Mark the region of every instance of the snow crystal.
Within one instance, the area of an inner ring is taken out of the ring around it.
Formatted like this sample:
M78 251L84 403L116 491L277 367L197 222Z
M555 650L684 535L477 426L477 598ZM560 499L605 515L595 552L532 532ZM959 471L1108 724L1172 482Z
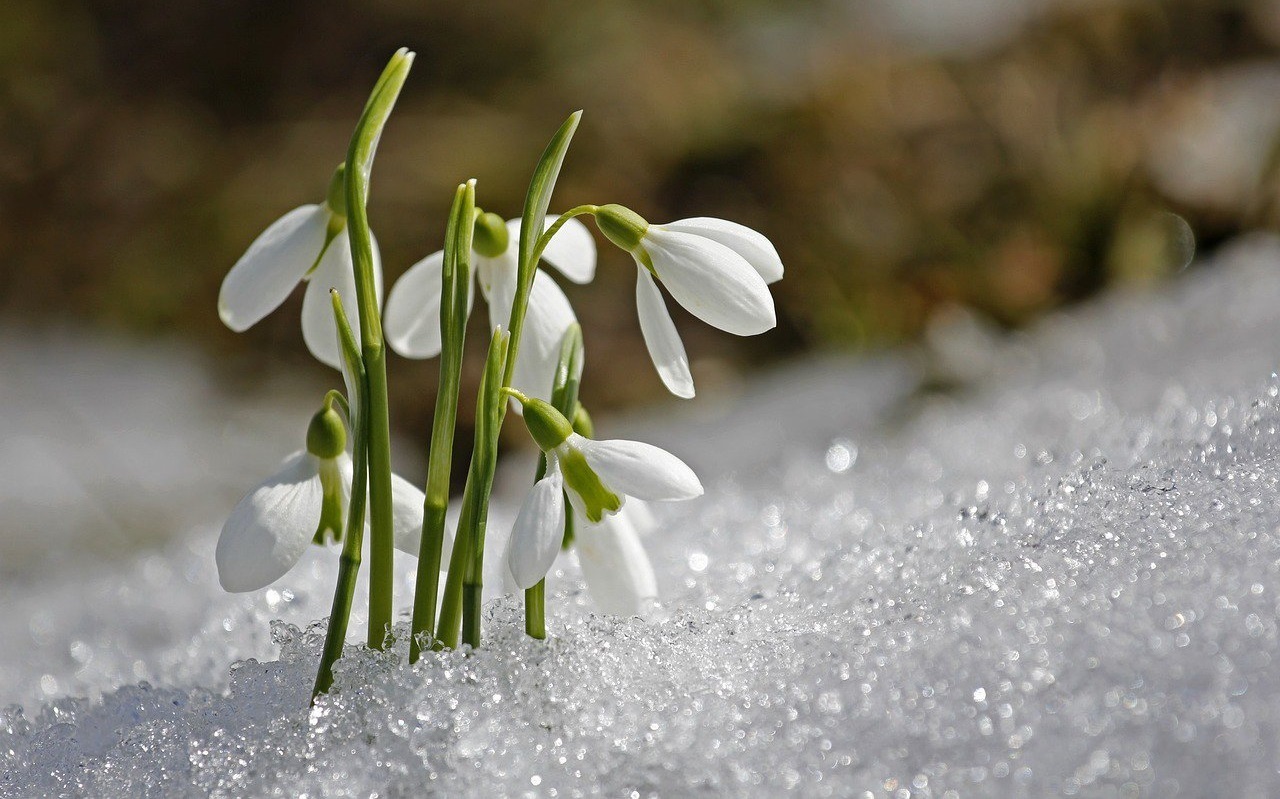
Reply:
M937 351L860 366L828 361L790 369L723 405L601 425L642 435L697 460L710 488L702 501L657 509L661 527L648 538L664 602L650 621L594 615L571 557L562 559L550 583L550 640L524 638L518 601L496 596L487 603L484 649L432 654L409 667L403 642L385 655L352 646L337 668L335 692L307 707L334 569L319 551L273 588L245 597L222 596L210 571L213 528L201 527L163 551L93 573L61 574L0 598L24 627L5 628L0 670L17 705L0 712L0 794L19 796L560 796L773 795L906 797L1022 796L1268 796L1280 793L1280 648L1276 624L1280 561L1280 379L1272 375L1280 345L1280 241L1240 241L1159 293L1108 298L1009 339L986 341L989 368L956 392L909 391ZM758 426L769 443L741 460L742 440Z

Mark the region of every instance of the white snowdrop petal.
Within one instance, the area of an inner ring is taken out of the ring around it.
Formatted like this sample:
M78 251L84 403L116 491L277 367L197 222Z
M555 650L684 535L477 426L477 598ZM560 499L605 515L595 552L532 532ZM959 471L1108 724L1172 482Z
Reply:
M643 241L657 276L680 304L701 320L717 328L736 335L756 335L775 327L776 320L773 300L765 281L745 259L723 244L701 236L651 226Z
M257 590L277 580L296 564L313 537L320 519L322 494L316 458L300 450L285 460L278 472L253 489L237 505L224 525L216 547L215 558L222 587L228 592L244 592Z
M654 569L625 510L621 513L607 517L597 524L581 521L574 545L588 590L597 607L604 613L627 616L644 615L652 606L658 595Z
M776 248L764 235L746 226L727 220L705 217L680 220L662 225L666 229L699 235L725 245L744 258L768 284L781 280L784 274L784 268Z
M647 535L657 528L658 521L648 502L634 498L625 504L619 514L627 517L628 522L632 525L638 535L643 536Z
M542 255L542 259L552 266L572 282L579 284L589 283L594 277L596 267L597 253L595 241L586 225L577 218L570 218L550 240ZM554 222L554 218L548 218L546 225L548 229ZM518 242L518 219L517 221L516 240Z
M291 211L269 226L250 246L225 277L220 290L218 305L220 318L233 331L242 332L259 321L282 303L311 268L323 247L329 215L326 209L319 205L305 205Z
M681 460L665 450L643 442L624 440L592 440L577 436L570 439L571 445L577 447L606 486L615 491L644 500L677 500L694 498L703 494L703 488L695 473Z
M392 484L392 512L394 535L394 547L417 558L419 553L424 512L425 494L413 484L393 472L391 476ZM452 548L452 535L446 524L445 537L445 547Z
M439 354L442 348L440 324L442 287L443 251L437 251L411 266L394 285L388 298L383 322L388 344L400 355L412 358L429 358Z
M511 542L511 537L508 536L504 549L502 559L502 591L504 595L511 595L521 591L511 570L510 564ZM441 571L447 571L447 567L443 567Z
M339 291L343 306L354 333L359 339L359 317L354 276L351 271L349 251L344 237L338 237L331 245L320 265L310 278L304 294L301 321L304 342L314 357L332 368L341 369L341 361L338 349L336 324L329 291L335 288Z
M666 307L660 292L647 269L640 267L638 271L636 293L638 316L643 337L652 360L665 386L676 396L687 399L695 396L695 390L684 345Z
M518 587L527 590L543 579L553 564L562 544L565 519L563 484L558 467L552 466L545 477L537 482L526 497L512 530L509 552L508 565Z
M476 277L482 292L489 306L491 330L500 325L505 329L509 329L509 320L517 285L517 263L513 250L509 250L496 258L475 257Z
M564 293L549 274L538 270L535 275L527 309L519 351L513 375L513 386L529 396L550 401L562 340L567 330L577 319ZM521 407L518 402L512 407Z
M345 234L334 239L310 278L304 297L301 322L304 341L314 357L332 368L341 369L341 361L337 343L337 332L329 292L333 287L339 291L347 317L355 335L359 339L360 323L355 278L349 239ZM373 271L377 301L381 308L382 288L382 274L380 252L376 239L372 239Z

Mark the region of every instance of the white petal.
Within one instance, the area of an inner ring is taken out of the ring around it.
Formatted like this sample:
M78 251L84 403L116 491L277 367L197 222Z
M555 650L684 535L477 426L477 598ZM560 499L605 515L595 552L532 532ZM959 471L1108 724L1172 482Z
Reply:
M568 445L581 451L588 463L607 487L614 491L645 500L676 500L693 498L703 494L703 488L695 473L681 460L665 450L643 442L624 440L609 440L595 441L573 433L567 441Z
M597 256L596 244L588 228L577 218L571 218L565 222L549 242L542 255L542 259L552 266L572 282L579 284L589 283L594 278ZM513 242L518 242L520 220L512 220L508 225ZM549 217L546 221L546 228L550 228L557 217Z
M638 271L636 292L638 313L641 330L652 360L664 384L675 396L691 399L696 394L685 349L660 292L647 269L640 267Z
M550 401L562 340L567 330L577 319L564 293L550 276L542 270L537 270L532 286L517 360L513 375L513 386L529 396ZM514 407L523 407L517 402Z
M588 590L599 609L604 613L629 616L646 614L658 596L656 580L652 566L635 530L626 515L623 513L603 519L598 525L583 521L575 539L574 545Z
M754 335L767 331L776 325L773 299L764 280L745 259L724 245L701 236L651 226L641 243L650 255L656 275L680 304L701 320L724 331L738 335Z
M443 251L437 251L411 266L394 285L388 298L383 322L388 344L400 355L412 358L429 358L439 354L442 348L440 324L442 285Z
M304 295L301 324L305 343L314 357L332 368L341 369L341 361L337 345L337 336L332 304L329 294L330 289L335 288L339 291L349 322L358 341L360 340L360 323L349 237L344 234L334 239L318 266L309 278L309 283ZM382 298L382 272L379 248L375 238L372 242L375 286L379 306Z
M697 217L664 224L663 228L702 236L727 246L745 259L768 284L781 280L784 274L783 265L775 247L763 234L741 224L716 218Z
M417 558L419 554L424 512L425 495L422 491L405 479L392 473L392 501L394 536L394 547ZM451 549L453 537L452 532L446 524L443 552Z
M509 319L516 289L517 276L517 265L515 251L509 248L505 253L494 258L488 258L478 255L474 257L476 278L490 309L491 329L495 329L499 324L506 330L509 326Z
M504 595L511 595L521 591L517 584L514 576L511 572L510 563L511 539L509 535L504 550L502 558L502 591ZM447 571L447 566L441 570Z
M565 524L563 484L558 466L552 461L546 476L537 482L526 497L512 530L508 554L508 565L517 584L522 590L531 588L544 578L553 564L562 544Z
M257 238L224 278L219 295L219 314L223 322L234 331L241 332L258 322L284 301L313 265L323 246L329 217L328 210L319 205L305 205L291 211L272 224Z
M302 450L286 458L277 473L256 487L237 504L224 526L217 544L215 557L222 587L229 592L253 591L266 586L284 575L299 559L312 539L319 523L323 496L315 457Z
M626 503L618 515L625 516L638 535L645 536L657 528L658 522L648 502L635 498Z

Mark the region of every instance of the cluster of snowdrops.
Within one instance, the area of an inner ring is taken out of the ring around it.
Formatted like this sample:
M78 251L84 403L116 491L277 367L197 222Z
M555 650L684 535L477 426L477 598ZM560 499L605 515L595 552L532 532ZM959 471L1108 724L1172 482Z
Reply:
M256 591L286 574L310 544L341 543L337 584L315 691L322 694L332 684L332 665L342 654L366 532L369 537L369 646L388 646L392 620L392 562L396 548L418 557L409 656L415 661L425 647L479 646L486 527L501 426L509 410L519 414L542 456L534 482L517 516L503 556L510 588L524 591L528 635L545 638L544 579L561 551L575 548L591 595L604 612L637 614L657 595L654 574L638 537L653 521L641 502L682 500L700 496L703 487L691 469L674 455L643 442L595 439L591 419L577 398L584 364L583 337L569 302L543 263L574 283L590 283L596 268L596 242L582 219L591 218L606 240L632 255L637 266L637 309L641 331L661 381L678 397L695 395L686 353L658 286L696 317L730 334L756 335L776 325L769 285L784 274L777 252L764 236L739 224L701 217L656 226L620 205L582 205L549 217L550 196L580 116L573 113L552 138L533 174L521 217L507 221L477 205L475 180L457 186L441 250L414 264L393 287L383 309L382 268L365 209L371 169L378 140L413 61L413 53L403 50L394 55L366 103L344 163L336 170L323 202L295 208L266 229L225 277L218 302L222 320L242 332L276 309L300 283L306 283L301 326L305 342L316 358L342 372L345 391L329 390L306 431L306 444L234 507L219 540L215 556L221 583L229 591ZM409 358L440 357L440 375L424 491L391 472L386 369L386 346ZM454 535L446 526L464 339L477 285L488 307L491 335L477 402L474 443Z

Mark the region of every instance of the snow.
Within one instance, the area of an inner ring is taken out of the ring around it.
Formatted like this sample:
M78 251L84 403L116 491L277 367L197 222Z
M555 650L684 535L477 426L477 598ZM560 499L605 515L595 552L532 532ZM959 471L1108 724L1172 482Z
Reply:
M641 436L685 456L702 471L709 494L694 503L658 508L661 527L648 538L664 603L649 621L594 615L571 557L561 559L550 588L551 640L537 643L522 636L518 603L496 596L487 603L486 643L480 651L435 654L410 668L402 644L386 655L350 646L332 695L306 706L335 570L318 549L273 588L243 597L220 594L211 567L216 524L195 524L161 549L113 561L72 565L0 589L0 701L23 702L0 713L0 796L564 796L773 795L909 797L1016 796L1271 796L1280 791L1280 652L1276 625L1280 562L1280 379L1272 375L1280 348L1280 239L1250 238L1236 242L1156 293L1111 296L1008 339L973 333L933 336L949 345L863 363L834 357L789 367L728 397L601 423L601 434ZM967 385L948 394L914 390L928 375L953 374L955 359L969 365Z

